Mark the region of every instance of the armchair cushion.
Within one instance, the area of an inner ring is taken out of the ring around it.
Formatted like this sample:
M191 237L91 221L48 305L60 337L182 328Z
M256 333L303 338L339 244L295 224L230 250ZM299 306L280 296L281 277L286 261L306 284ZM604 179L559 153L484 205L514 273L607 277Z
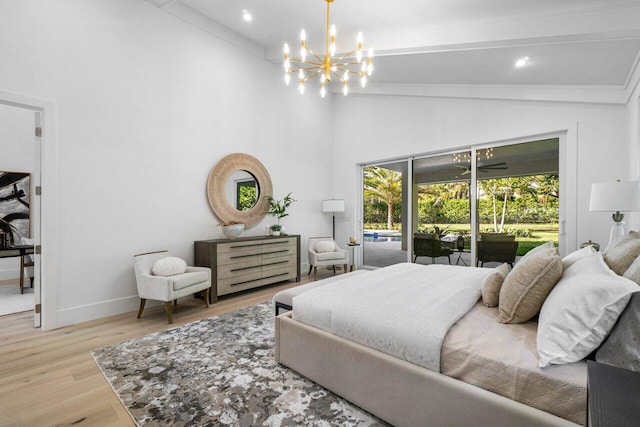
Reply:
M336 250L336 246L334 242L329 240L325 240L323 241L319 241L315 246L315 251L318 253L326 253L333 252Z
M333 251L335 252L330 252L318 253L317 255L317 259L318 261L339 260L346 260L347 256L345 251Z
M173 290L176 291L188 287L192 286L197 283L201 282L205 282L209 279L209 275L207 271L197 271L193 272L188 272L171 277L173 284Z
M184 273L186 270L186 262L180 258L168 256L160 259L155 262L152 267L151 273L155 276L161 276L166 277Z

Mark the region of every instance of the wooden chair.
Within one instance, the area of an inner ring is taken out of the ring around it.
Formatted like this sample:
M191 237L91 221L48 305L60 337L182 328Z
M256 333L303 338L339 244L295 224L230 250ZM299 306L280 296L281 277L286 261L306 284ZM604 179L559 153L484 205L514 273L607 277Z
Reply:
M451 263L450 255L454 252L449 248L443 247L438 235L431 233L414 233L413 248L414 257L413 262L415 263L418 256L426 256L432 258L432 263L435 263L435 258L447 256L449 263L450 265Z
M507 263L513 268L518 248L518 242L515 241L515 236L504 233L481 233L480 239L477 243L477 255L476 266L482 267L485 262L492 262Z

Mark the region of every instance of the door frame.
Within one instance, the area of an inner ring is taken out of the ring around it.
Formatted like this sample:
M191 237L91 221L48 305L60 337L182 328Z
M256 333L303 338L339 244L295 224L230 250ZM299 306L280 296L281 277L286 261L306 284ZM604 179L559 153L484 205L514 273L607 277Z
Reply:
M34 254L35 270L34 287L40 287L41 303L41 329L46 330L57 328L57 294L58 260L57 242L59 242L58 229L58 182L57 173L58 169L57 146L56 113L54 102L4 91L0 91L0 104L29 110L35 112L34 131L40 116L41 137L34 137L36 141L40 140L40 185L42 192L40 198L39 224L35 224L35 231L36 245L40 245L40 254ZM34 326L38 323L34 313Z

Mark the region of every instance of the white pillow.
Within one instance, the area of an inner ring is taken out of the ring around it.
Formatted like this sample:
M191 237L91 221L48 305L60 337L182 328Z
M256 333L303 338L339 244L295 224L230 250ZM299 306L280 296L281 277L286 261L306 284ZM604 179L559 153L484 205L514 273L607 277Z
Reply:
M540 358L539 366L544 367L554 364L563 364L581 360L598 347L611 330L630 299L632 293L638 291L638 285L632 281L617 275L609 269L604 261L601 252L581 259L568 269L544 302L539 317L537 336L537 347Z
M170 276L184 273L186 270L186 262L180 258L174 257L165 257L155 262L152 268L152 274L156 276Z
M592 245L590 245L575 251L562 258L562 262L564 270L568 269L568 268L581 259L585 257L593 255L597 252Z
M317 242L315 248L315 252L319 253L334 252L335 250L335 244L333 241L327 240Z

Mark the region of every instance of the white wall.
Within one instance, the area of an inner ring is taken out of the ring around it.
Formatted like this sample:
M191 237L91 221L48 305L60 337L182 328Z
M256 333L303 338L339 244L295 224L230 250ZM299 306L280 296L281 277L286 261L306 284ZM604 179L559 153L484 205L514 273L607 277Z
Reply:
M223 237L207 202L205 186L209 171L220 158L234 152L245 152L258 158L270 173L277 199L291 192L297 200L284 222L290 234L303 234L303 249L308 236L328 233L331 221L320 213L320 200L332 196L333 183L322 180L307 181L306 176L332 176L333 152L327 141L332 141L330 100L300 95L282 82L281 70L171 16L142 0L59 0L55 2L0 0L0 57L7 58L0 69L0 90L54 101L56 105L58 153L59 240L56 255L58 263L57 292L57 327L135 309L138 303L132 264L132 254L166 248L189 262L193 261L193 240ZM271 218L267 218L244 235L262 235Z
M0 171L25 172L34 174L35 164L34 121L34 113L28 110L0 104ZM0 280L15 279L19 278L19 258L0 259Z
M628 147L629 156L628 160L630 164L630 179L635 180L640 180L640 84L637 84L631 96L627 105L626 111L629 133L629 149ZM639 213L629 214L624 218L629 228L635 230L640 229L640 214Z
M335 103L335 165L337 197L345 198L351 207L358 202L357 175L356 163L373 161L512 139L524 139L528 136L565 131L569 141L577 141L577 195L569 195L577 208L577 218L566 218L577 226L577 243L591 240L604 243L608 241L608 214L588 211L590 184L594 182L630 178L628 155L628 126L624 107L604 105L469 99L385 96L351 96L336 98ZM355 233L358 225L350 218L344 218L339 227L340 240ZM573 153L567 161L576 160Z

